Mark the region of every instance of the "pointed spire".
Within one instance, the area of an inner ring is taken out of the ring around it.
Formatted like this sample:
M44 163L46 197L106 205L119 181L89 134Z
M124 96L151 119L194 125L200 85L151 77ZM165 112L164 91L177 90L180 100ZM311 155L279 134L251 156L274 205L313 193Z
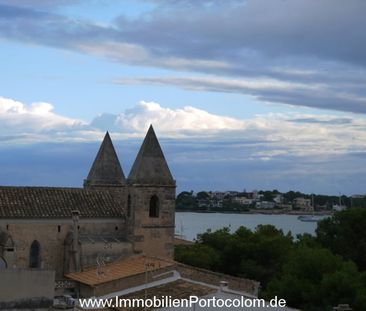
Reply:
M87 178L84 183L84 185L89 186L120 186L126 184L126 180L119 161L111 139L109 134L107 130L104 138L96 157L91 168Z
M152 125L150 127L144 140L128 177L129 182L134 183L142 184L163 185L175 185L175 182L172 176L157 138Z

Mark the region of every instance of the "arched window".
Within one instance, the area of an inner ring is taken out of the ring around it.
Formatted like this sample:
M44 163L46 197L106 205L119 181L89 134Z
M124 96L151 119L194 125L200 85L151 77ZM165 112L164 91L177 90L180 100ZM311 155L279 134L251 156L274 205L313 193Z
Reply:
M155 195L153 195L150 200L149 217L159 217L159 198Z
M6 269L7 268L7 264L4 258L0 257L0 271L2 269Z
M39 242L36 240L34 240L31 245L30 252L30 262L29 267L32 268L39 268L41 265L40 246Z
M127 216L130 217L131 215L131 195L128 195L127 202Z

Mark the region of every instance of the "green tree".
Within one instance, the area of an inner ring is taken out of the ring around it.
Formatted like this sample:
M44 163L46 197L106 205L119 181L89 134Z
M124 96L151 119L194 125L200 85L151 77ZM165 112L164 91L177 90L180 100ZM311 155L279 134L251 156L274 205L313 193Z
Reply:
M355 209L350 209L336 213L333 217L322 220L318 225L316 231L317 241L325 247L330 249L331 251L355 262L361 270L366 270L366 209L354 208Z
M207 192L203 191L199 192L198 192L196 196L197 199L207 199L209 198L209 194Z
M175 260L190 265L211 270L216 270L219 260L219 254L211 247L207 245L197 244L192 245L179 245L175 247Z
M298 235L297 240L293 240L290 232L286 234L270 225L259 225L254 232L242 226L232 234L229 228L213 231L208 231L198 236L197 244L191 246L177 247L176 260L216 271L257 280L261 282L263 296L268 299L276 295L287 300L288 305L300 308L305 311L326 311L341 303L347 303L351 305L354 311L366 311L366 272L361 273L355 262L362 268L366 253L365 248L366 210L350 209L320 222L315 237L308 234Z
M228 227L214 232L209 231L198 236L198 242L209 246L216 250L220 257L220 260L217 267L217 271L233 275L260 280L263 287L277 273L286 259L289 252L293 246L292 235L284 235L283 232L270 225L259 225L254 232L246 228L241 227L235 232L231 234Z
M283 194L284 197L286 202L288 203L292 203L293 202L295 198L300 197L305 197L305 195L304 194L297 191L296 192L292 191L290 191L288 192Z
M193 195L193 191L189 192L185 191L179 194L176 199L176 209L179 210L193 210L197 209L197 206L195 198Z
M299 245L291 254L287 263L283 265L280 275L270 281L263 297L270 298L276 295L282 298L286 299L288 305L296 307L308 311L317 311L332 310L332 307L342 303L348 303L357 311L365 310L366 306L364 302L365 285L362 278L355 265L351 262L346 262L340 257L333 254L328 249L315 248Z

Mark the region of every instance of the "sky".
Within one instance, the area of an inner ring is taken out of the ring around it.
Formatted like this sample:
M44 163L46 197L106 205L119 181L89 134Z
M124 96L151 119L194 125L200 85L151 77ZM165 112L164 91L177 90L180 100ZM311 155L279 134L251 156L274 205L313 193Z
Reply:
M339 194L365 194L366 176L366 21L366 1L359 0L87 0L0 0L0 185L81 186L106 131L111 133L124 172L127 177L149 125L153 125L177 184L177 191L277 189L281 191L298 190L308 193Z

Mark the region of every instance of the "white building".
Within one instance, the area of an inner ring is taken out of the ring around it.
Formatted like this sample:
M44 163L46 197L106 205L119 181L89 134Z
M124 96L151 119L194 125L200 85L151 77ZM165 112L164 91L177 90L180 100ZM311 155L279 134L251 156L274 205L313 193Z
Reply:
M347 206L344 205L334 204L332 208L334 211L342 211L347 209Z
M273 209L275 207L275 203L274 202L266 201L261 201L256 203L256 208L263 209Z

